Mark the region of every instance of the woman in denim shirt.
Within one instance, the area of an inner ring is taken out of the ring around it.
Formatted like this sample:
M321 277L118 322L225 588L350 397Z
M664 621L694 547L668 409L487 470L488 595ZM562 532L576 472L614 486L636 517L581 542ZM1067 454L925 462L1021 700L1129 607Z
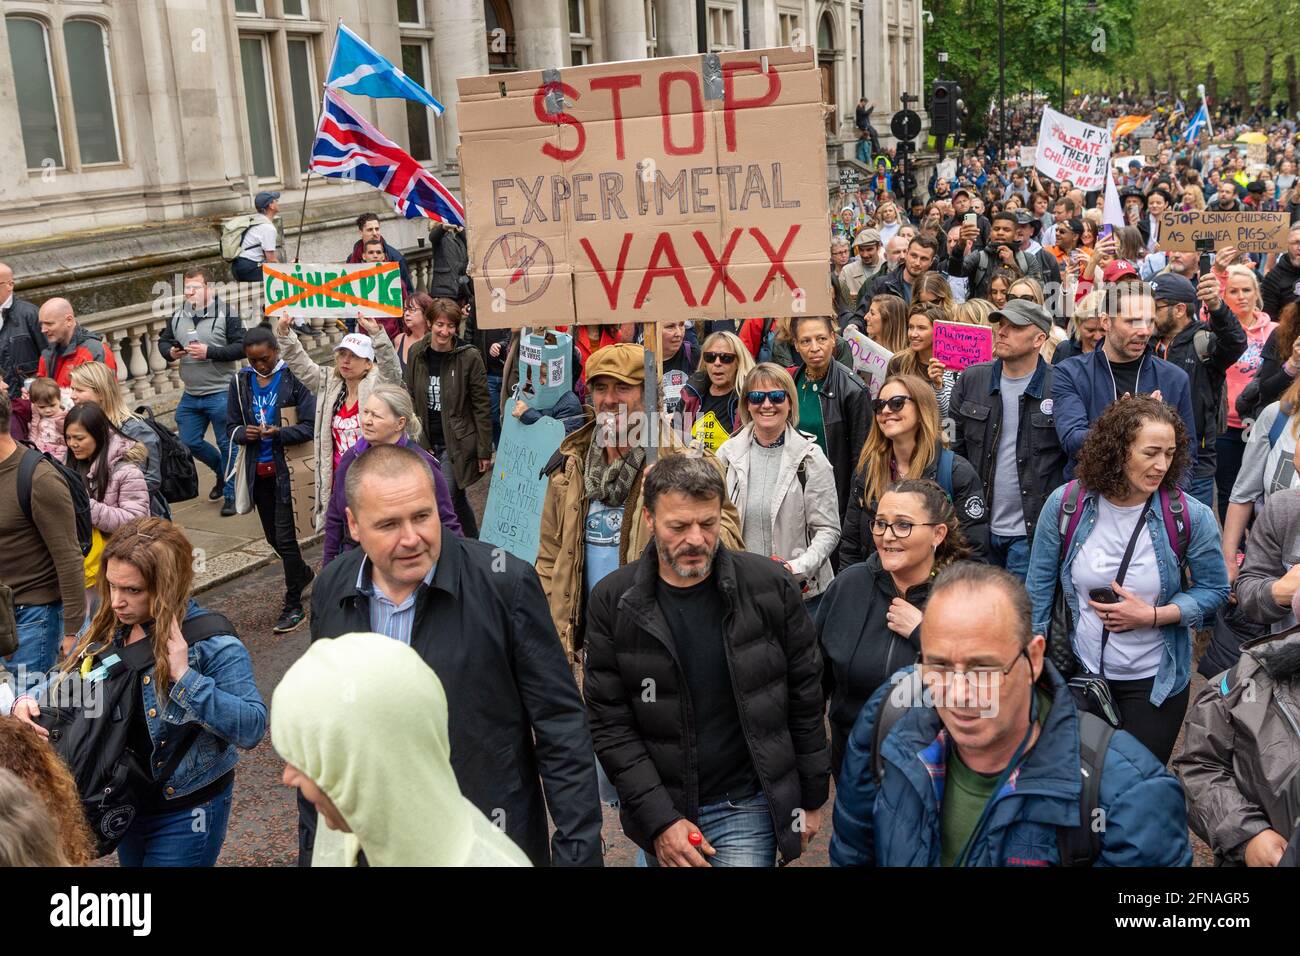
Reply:
M181 633L181 622L205 613L188 597L193 578L191 543L176 526L160 518L142 517L120 527L104 550L100 590L101 604L88 630L51 680L102 656L107 644L141 675L127 746L157 774L172 757L178 742L193 740L169 778L156 780L156 791L147 797L117 848L122 866L214 866L223 844L231 806L236 748L251 749L264 737L268 712L255 684L249 652L234 634L218 634L188 645ZM48 731L32 722L49 680L14 703L13 714L47 737ZM185 731L197 723L201 729L193 736Z
M1074 622L1073 645L1083 671L1106 676L1126 729L1140 740L1162 762L1168 762L1188 703L1191 659L1191 631L1201 627L1227 602L1228 586L1217 521L1210 509L1188 495L1181 495L1190 525L1190 539L1183 562L1193 584L1186 586L1163 518L1159 492L1176 495L1177 481L1189 465L1188 436L1178 412L1154 397L1142 396L1117 399L1096 419L1079 456L1078 479L1084 491L1069 551L1061 561L1060 509L1068 484L1054 491L1043 507L1043 515L1055 518L1038 522L1026 582L1032 602L1035 633L1047 634L1057 587L1062 587ZM1122 588L1114 580L1138 520L1145 521L1146 532L1138 535ZM1101 603L1089 598L1093 589L1111 587L1119 603Z

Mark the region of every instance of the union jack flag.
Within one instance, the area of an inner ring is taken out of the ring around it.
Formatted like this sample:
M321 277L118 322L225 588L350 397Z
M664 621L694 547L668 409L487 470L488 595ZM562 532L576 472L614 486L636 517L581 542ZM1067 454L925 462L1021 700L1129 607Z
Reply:
M311 153L309 169L327 177L365 182L389 195L398 214L408 218L424 217L464 227L465 217L463 206L447 188L412 157L349 107L333 91L326 91L320 120Z

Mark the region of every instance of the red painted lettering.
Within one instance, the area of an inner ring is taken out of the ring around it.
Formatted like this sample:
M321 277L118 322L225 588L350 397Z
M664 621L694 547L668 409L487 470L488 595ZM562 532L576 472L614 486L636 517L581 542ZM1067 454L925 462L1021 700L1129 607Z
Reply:
M567 161L577 158L585 148L586 134L582 123L574 117L564 112L550 114L546 112L545 98L554 89L562 93L566 98L576 101L579 97L578 91L571 86L561 82L540 85L534 94L534 106L535 114L540 122L575 126L577 133L577 145L572 149L563 149L549 142L542 145L541 150L544 155L560 161Z
M632 234L625 233L615 269L613 281L609 280L608 272L598 258L593 249L588 239L584 237L580 239L580 244L586 253L605 291L611 309L617 309L618 294L632 240Z
M712 270L712 276L701 300L701 305L707 305L716 286L721 282L728 293L740 304L747 301L742 291L725 271L739 238L744 231L740 228L734 228L720 257L716 258L707 238L702 231L696 230L693 235L704 254Z
M670 277L676 280L686 305L693 307L697 306L692 290L674 248L670 235L665 232L660 232L651 254L648 266L633 304L633 309L642 309L653 282L656 278ZM668 261L669 266L657 266L661 256ZM627 239L631 238L629 233Z
M688 71L675 71L662 73L659 80L659 101L663 133L664 150L669 155L690 155L702 153L704 146L703 96L699 74ZM688 147L677 147L672 140L669 94L671 84L676 81L683 81L687 83L691 98L692 142Z
M641 77L637 75L616 75L591 79L590 86L592 90L609 90L613 115L616 158L620 160L625 158L621 103L621 93L622 89L637 88L641 87Z
M769 68L766 74L768 85L767 91L759 97L750 99L739 99L735 97L734 82L734 75L739 72L759 72L761 68L760 64L755 62L741 62L723 65L724 87L724 125L726 149L729 153L737 150L736 137L735 111L739 109L747 109L771 105L777 98L781 88L780 74L774 69Z
M771 264L765 277L754 297L755 301L762 299L770 283L779 275L783 276L788 287L793 291L798 288L793 277L785 267L784 259L794 239L800 228L800 224L794 224L789 230L779 249L775 252L764 234L758 229L752 227L748 230L758 243Z

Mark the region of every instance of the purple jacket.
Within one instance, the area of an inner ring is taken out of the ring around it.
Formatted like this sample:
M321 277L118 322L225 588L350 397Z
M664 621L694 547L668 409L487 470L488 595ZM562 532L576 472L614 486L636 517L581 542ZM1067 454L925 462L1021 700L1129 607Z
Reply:
M345 477L352 462L369 447L366 439L362 438L342 456L334 476L331 498L326 514L324 548L322 568L341 553L357 546L348 533L346 515ZM450 492L437 459L418 444L404 436L396 443L414 451L427 461L433 476L440 519L444 530L449 530L459 537L463 537L462 529L453 507Z

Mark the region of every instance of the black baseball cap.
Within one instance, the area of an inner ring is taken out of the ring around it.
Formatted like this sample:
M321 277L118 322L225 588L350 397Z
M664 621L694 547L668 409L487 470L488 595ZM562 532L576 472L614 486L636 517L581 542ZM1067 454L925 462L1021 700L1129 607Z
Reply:
M1198 302L1196 288L1191 281L1181 275L1170 273L1163 273L1154 277L1151 284L1153 297L1157 301L1166 301L1176 303L1194 304Z

